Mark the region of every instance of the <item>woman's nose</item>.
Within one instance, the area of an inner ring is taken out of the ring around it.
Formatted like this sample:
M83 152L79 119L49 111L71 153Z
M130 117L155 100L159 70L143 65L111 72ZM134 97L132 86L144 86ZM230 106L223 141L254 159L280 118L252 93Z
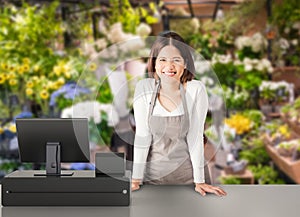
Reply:
M175 64L174 66L174 61L172 60L167 60L166 63L166 67L174 68Z

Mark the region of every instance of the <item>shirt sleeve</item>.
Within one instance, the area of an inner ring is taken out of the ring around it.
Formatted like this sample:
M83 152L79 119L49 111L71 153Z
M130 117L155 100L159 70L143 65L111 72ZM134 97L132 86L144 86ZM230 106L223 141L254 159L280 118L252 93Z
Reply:
M187 137L187 141L193 169L194 183L205 183L204 170L204 147L203 140L204 126L207 113L208 109L208 98L205 86L201 82L197 92L194 104L191 111L190 118L190 126Z
M135 135L134 146L133 167L132 178L137 179L143 179L146 162L152 138L151 134L149 130L148 122L149 104L148 100L151 90L147 91L147 86L143 80L138 82L135 89L134 100L133 102L134 114L136 125L136 130Z

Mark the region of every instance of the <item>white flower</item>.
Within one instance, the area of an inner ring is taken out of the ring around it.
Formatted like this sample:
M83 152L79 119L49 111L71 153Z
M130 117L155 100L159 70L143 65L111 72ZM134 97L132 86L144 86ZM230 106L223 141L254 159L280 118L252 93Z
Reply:
M112 25L107 35L107 37L111 42L112 43L116 43L124 41L129 39L133 37L133 35L131 34L126 33L123 31L122 24L120 23L116 23Z
M247 72L252 70L253 68L254 67L250 64L245 64L244 66L246 72L247 70Z
M263 71L264 69L264 65L262 63L258 63L255 68L259 71Z
M264 49L266 42L265 38L263 36L259 31L258 33L256 33L251 37L252 41L252 46L251 44L252 51L257 52L259 52Z
M290 28L289 27L285 27L284 29L284 33L287 34L291 33L290 32Z
M102 38L100 39L98 39L95 43L95 44L99 50L101 50L107 47L108 43L107 43L106 39Z
M292 45L297 46L298 44L298 40L297 39L293 39L291 42Z
M266 70L270 73L272 73L274 70L274 68L272 67L270 67Z
M115 126L119 121L119 117L114 107L110 104L100 104L99 102L95 101L86 101L84 102L80 102L72 106L73 107L66 108L62 111L61 118L69 118L73 117L80 118L87 118L91 121L92 119L96 125L97 124L101 123L101 111L104 111L108 116L108 125L111 126Z
M105 111L103 112L107 113L108 117L108 126L116 126L119 122L119 117L117 112L114 106L110 104L101 104L100 106L100 110Z
M138 37L133 38L117 45L122 53L123 54L129 54L129 52L133 51L137 51L144 48L145 46L145 44L141 37L138 36Z
M209 72L211 69L210 63L207 61L199 60L201 61L195 61L194 63L197 75L198 74L204 74L205 72Z
M292 28L300 30L300 22L298 21L299 22L295 22L292 27Z
M201 81L206 85L210 86L214 84L213 78L212 80L210 77L205 76L201 78Z
M136 28L136 32L140 37L144 37L148 36L151 32L151 27L147 24L143 23L139 23L141 24Z
M284 50L287 50L290 46L288 42L285 38L280 38L279 41L280 48Z
M190 21L190 25L193 27L195 34L197 32L200 27L200 24L199 19L195 18L192 18L191 23Z

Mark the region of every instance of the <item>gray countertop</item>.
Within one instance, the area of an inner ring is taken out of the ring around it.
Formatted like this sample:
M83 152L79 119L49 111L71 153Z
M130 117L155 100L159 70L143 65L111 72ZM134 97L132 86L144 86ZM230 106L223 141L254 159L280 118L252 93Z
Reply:
M195 192L192 186L157 186L145 185L140 190L132 193L131 206L127 207L1 207L2 217L15 217L19 216L26 217L48 217L52 216L75 217L130 217L193 217L197 216L206 217L279 217L285 216L292 217L300 216L300 185L228 185L222 186L228 195L224 197L220 197L210 194L203 197Z

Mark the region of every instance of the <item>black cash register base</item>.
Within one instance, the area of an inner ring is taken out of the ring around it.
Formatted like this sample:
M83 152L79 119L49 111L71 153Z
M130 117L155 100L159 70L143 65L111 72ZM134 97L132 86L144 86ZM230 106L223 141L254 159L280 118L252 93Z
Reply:
M130 204L131 186L131 171L126 171L124 176L116 177L112 177L108 176L104 177L96 177L95 171L89 170L73 171L75 173L71 176L36 176L37 173L45 174L45 171L40 171L27 170L23 171L16 171L6 176L2 181L2 205L5 206L127 206ZM66 172L70 173L71 171L66 171Z

